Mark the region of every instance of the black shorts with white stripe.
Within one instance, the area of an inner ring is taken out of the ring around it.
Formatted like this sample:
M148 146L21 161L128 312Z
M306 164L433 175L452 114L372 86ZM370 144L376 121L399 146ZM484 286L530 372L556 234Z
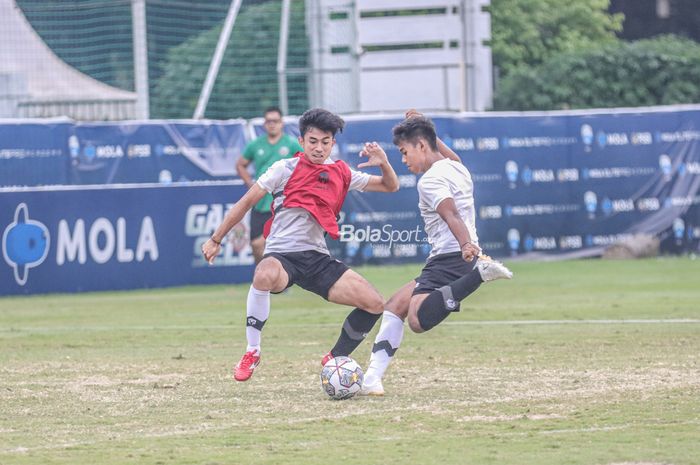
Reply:
M416 280L416 286L413 291L412 295L423 294L427 294L448 284L475 270L476 258L468 262L463 259L461 252L456 252L437 255L429 259Z
M331 257L327 254L313 250L308 251L285 253L272 252L265 255L265 257L273 257L280 261L289 277L287 288L295 284L328 300L328 294L331 288L349 268L349 267L340 261Z

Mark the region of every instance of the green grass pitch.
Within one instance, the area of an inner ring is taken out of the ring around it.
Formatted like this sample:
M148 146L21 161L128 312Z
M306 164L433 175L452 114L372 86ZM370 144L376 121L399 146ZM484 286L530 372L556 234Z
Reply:
M486 284L462 304L462 309L428 334L407 333L385 380L386 397L328 401L319 387L320 358L333 345L348 309L330 304L298 288L272 299L271 316L263 333L263 360L250 382L235 383L231 369L245 349L245 302L248 286L218 286L0 299L0 464L337 464L619 464L700 464L700 261L680 258L630 261L511 262L516 279ZM418 265L359 269L386 297L420 270ZM353 355L364 367L376 329Z

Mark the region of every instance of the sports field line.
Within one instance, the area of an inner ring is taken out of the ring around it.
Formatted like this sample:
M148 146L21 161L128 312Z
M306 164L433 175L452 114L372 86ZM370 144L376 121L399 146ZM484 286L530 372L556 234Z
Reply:
M530 325L623 325L670 324L700 324L700 319L575 319L573 320L478 320L443 322L442 325L455 326L507 326ZM22 327L12 327L0 328L0 333L35 332L71 332L94 331L152 331L156 330L165 331L196 330L224 330L238 328L242 325L234 324L225 325L156 325L100 326L80 326ZM271 323L278 327L312 328L325 327L337 327L339 323L299 323L277 324Z

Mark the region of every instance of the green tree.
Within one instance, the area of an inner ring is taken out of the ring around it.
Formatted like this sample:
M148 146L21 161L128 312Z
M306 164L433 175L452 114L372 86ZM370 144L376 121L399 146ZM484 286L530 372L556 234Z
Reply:
M602 46L596 49L591 49L557 55L538 67L519 69L504 79L495 98L494 107L498 110L546 110L576 108L644 106L695 103L700 103L700 44L693 41L672 36L664 36L657 38Z
M221 119L239 117L249 118L259 116L264 108L278 103L277 58L281 2L269 2L247 6L240 10L206 111L206 117ZM212 57L221 31L221 25L201 33L169 51L162 76L155 86L151 108L153 117L166 118L188 118L192 116ZM290 33L287 64L289 68L306 68L308 43L305 35L303 2L292 2L292 11L290 21ZM288 77L290 113L298 113L307 108L306 77L297 75Z
M608 13L609 0L492 0L490 8L492 28L492 36L491 45L494 65L498 68L500 75L504 77L520 68L539 65L558 53L567 52L589 48L604 43L609 43L617 41L615 33L621 30L623 18L621 14L612 15Z

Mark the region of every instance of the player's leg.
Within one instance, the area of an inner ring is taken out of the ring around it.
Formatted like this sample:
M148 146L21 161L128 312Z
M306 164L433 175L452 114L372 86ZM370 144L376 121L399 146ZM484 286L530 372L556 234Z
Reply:
M350 355L372 329L384 310L384 300L378 292L367 280L352 270L348 270L333 284L328 293L328 301L335 303L355 307L348 315L345 320L336 344L324 358L324 362L333 357Z
M459 311L459 302L478 289L483 281L478 271L474 268L476 259L466 263L460 256L451 257L426 267L430 272L431 280L433 290L428 293L417 294L413 297L409 306L409 327L415 332L419 333L430 330L449 316L451 312Z
M409 326L413 331L418 333L430 330L444 320L450 313L458 311L460 302L480 287L481 283L498 279L512 279L512 273L502 264L494 261L487 257L475 259L469 262L464 261L459 254L446 254L428 262L419 279L420 284L416 290L409 306ZM429 285L422 285L421 278L425 278Z
M238 381L245 381L250 378L260 361L261 349L261 332L269 316L270 308L270 292L280 292L286 288L291 278L279 259L269 255L261 261L256 268L252 285L250 287L247 299L246 320L246 333L247 345L246 352L235 367L234 378Z
M379 331L376 336L360 394L365 395L382 396L384 392L382 381L384 374L400 345L404 334L404 321L407 315L411 298L416 282L412 280L403 286L386 302Z

